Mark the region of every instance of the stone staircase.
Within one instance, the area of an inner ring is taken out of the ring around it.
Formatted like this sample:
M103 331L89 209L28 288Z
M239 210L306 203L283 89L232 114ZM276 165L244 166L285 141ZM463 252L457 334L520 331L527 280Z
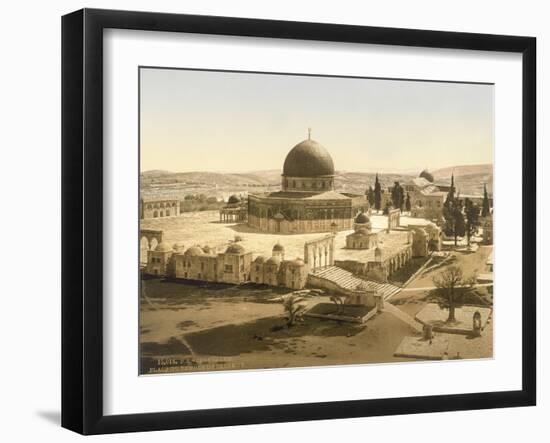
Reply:
M312 275L316 277L325 279L333 283L346 290L355 290L360 285L370 289L376 290L378 294L382 295L383 299L388 299L402 289L400 287L387 283L380 283L373 281L367 280L357 277L352 273L346 270L336 266L328 266L311 272Z

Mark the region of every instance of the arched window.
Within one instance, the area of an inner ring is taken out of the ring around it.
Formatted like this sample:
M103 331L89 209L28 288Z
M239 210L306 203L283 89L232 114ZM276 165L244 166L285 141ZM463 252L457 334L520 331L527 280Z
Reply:
M158 217L158 211L155 210L153 214L154 219L155 218Z

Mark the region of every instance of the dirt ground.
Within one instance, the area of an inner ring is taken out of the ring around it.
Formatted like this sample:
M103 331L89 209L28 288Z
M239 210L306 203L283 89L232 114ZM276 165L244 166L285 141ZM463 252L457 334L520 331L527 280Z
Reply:
M286 327L282 304L267 302L271 298L277 297L288 291L275 288L254 286L238 287L200 285L151 279L146 281L146 297L141 301L140 324L141 372L146 373L317 366L330 365L392 362L405 360L393 356L393 352L404 336L414 334L413 330L406 324L387 313L381 313L364 325L306 318L290 328ZM321 297L309 300L310 304L325 301L328 297Z

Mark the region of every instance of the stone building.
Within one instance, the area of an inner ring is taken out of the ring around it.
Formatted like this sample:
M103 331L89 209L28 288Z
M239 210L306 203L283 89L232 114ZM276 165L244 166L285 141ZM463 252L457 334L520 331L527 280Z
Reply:
M197 245L191 247L186 250L180 243L171 247L165 243L160 243L154 251L149 251L146 270L148 274L168 277L202 281L239 284L250 280L250 268L252 260L252 253L246 251L240 244L230 244L223 253L219 253L207 246L202 248Z
M160 242L154 250L147 250L147 258L146 273L157 276L166 276L170 271L173 252L173 248L169 246L166 242Z
M276 244L273 248L271 257L267 258L260 256L256 257L251 265L250 280L255 283L273 286L281 286L293 289L303 289L306 285L309 271L309 267L302 259L288 260L284 260L284 249L281 244Z
M378 244L371 251L361 251L363 255L353 259L341 260L336 260L335 265L367 279L382 282L388 282L393 274L404 266L414 257L425 257L435 250L441 250L441 230L431 222L429 225L403 227L393 230L386 230L379 233Z
M415 227L417 228L413 228L413 235L412 250L413 256L418 257L423 257L429 254L429 237L426 231L420 227Z
M429 223L425 225L409 225L408 228L413 230L418 229L424 231L428 242L427 247L429 251L440 251L442 247L442 230L435 223Z
M411 202L411 216L419 218L425 218L431 220L436 220L441 216L443 209L443 205L447 196L450 186L442 184L438 184L434 183L433 175L426 170L420 173L419 177L412 179L404 184L405 192L409 194Z
M342 193L335 191L334 184L335 169L331 156L324 147L310 137L292 148L284 162L280 191L258 194L250 194L248 198L248 225L263 232L284 233L299 233L330 232L351 229L354 217L358 212L367 210L369 206L365 195Z
M176 199L143 199L140 200L140 215L141 219L159 218L179 216L180 214L180 201Z
M346 248L351 249L369 249L378 246L378 233L372 233L372 225L369 218L365 213L361 212L355 219L354 226L354 232L346 236Z
M309 266L301 259L285 260L285 255L284 247L278 243L273 247L272 256L267 258L259 256L252 262L252 253L246 251L240 244L232 243L221 253L207 246L201 247L196 245L186 249L183 244L177 243L172 247L163 241L153 250L148 252L148 258L145 272L150 275L200 281L237 284L244 283L249 281L265 285L287 287L293 289L302 289L306 286L309 270Z

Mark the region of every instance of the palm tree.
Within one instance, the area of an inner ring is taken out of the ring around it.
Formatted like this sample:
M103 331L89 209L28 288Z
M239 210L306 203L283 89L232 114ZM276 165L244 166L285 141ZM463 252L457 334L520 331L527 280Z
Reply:
M336 304L336 314L343 314L344 312L344 299L340 296L336 295L332 295L329 300Z

